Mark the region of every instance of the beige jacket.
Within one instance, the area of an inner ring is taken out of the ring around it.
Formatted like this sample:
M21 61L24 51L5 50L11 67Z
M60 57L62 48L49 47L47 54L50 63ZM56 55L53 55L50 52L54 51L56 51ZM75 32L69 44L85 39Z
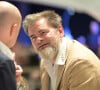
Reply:
M55 90L100 90L100 62L98 58L88 49L76 41L75 40L71 41L68 40L67 43L67 53L66 55L67 57L65 65L59 65L58 70L57 77L56 86ZM41 60L41 80L42 90L50 90L49 79L48 73L46 72L44 62L43 64L43 60Z

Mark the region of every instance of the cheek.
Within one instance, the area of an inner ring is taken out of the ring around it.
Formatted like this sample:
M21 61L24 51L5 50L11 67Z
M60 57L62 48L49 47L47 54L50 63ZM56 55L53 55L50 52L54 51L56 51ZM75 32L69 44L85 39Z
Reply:
M37 45L36 45L32 42L33 49L36 51L37 51Z
M35 49L36 46L32 41L32 45Z
M58 33L55 33L51 35L50 39L53 41L54 39L54 41L59 38L59 37Z
M55 47L59 45L58 44L60 41L60 37L57 35L51 39L51 44L55 46Z

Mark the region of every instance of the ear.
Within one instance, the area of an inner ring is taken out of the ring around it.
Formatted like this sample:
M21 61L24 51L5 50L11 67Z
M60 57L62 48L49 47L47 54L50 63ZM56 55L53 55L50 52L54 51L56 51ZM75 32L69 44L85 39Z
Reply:
M64 30L62 25L60 25L59 24L58 29L60 33L60 36L63 37L64 35Z
M17 25L15 22L11 27L10 32L10 36L14 35L16 33Z

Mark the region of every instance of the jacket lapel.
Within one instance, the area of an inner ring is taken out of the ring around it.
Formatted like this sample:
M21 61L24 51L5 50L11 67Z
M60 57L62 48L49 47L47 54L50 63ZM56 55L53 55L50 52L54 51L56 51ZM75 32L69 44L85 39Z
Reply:
M41 83L42 85L41 90L49 90L50 85L49 81L50 83L49 78L49 77L46 71L42 76L41 79Z
M60 65L58 68L57 77L55 90L57 90L57 88L59 84L63 74L64 68L65 70L64 65Z

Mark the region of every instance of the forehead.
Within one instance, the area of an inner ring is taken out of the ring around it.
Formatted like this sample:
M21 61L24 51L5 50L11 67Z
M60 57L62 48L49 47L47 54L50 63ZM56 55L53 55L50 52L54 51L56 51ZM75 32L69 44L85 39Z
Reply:
M32 24L28 27L28 32L33 31L35 31L40 30L40 29L49 27L48 21L44 18L42 18L38 20L34 23Z
M38 27L41 26L47 25L47 20L43 18L42 18L37 21L36 22L34 26Z

